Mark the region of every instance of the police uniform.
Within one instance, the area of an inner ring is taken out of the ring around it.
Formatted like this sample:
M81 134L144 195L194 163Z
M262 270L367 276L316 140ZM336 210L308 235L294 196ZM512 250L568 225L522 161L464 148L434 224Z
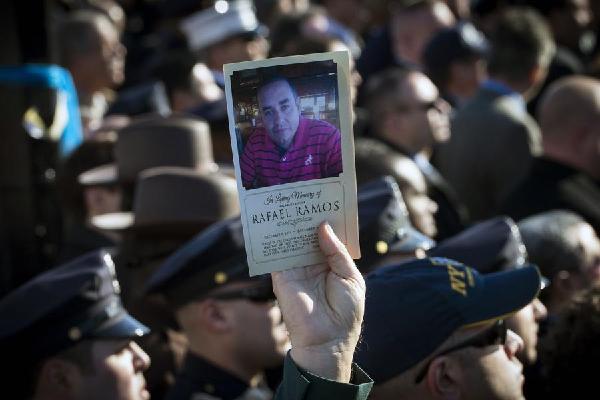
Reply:
M239 214L239 206L235 179L217 172L202 172L189 168L163 166L147 169L140 173L136 186L132 212L111 213L95 216L91 222L96 228L123 233L123 238L118 247L118 255L115 259L117 266L117 273L123 289L123 300L130 313L152 329L152 333L138 343L152 358L151 366L146 372L147 385L153 399L163 399L175 379L176 371L181 367L187 343L179 329L171 312L159 299L143 295L144 284L165 259L182 245L213 222ZM182 138L188 138L189 131L181 130Z
M181 373L179 374L175 385L165 400L185 399L196 400L215 400L219 399L226 400L232 399L247 400L271 400L274 394L265 384L256 388L250 388L247 383L233 375L191 352L188 352Z
M407 209L398 186L394 178L388 175L360 185L358 189L358 212L361 252L362 258L356 261L357 265L363 274L368 272L390 255L403 255L411 258L422 255L435 245L435 241L415 229L410 221Z
M101 250L86 254L62 266L57 267L35 277L0 300L0 352L10 363L11 370L4 377L7 385L19 385L21 379L34 373L33 368L44 360L72 347L84 340L92 340L137 338L147 334L149 329L129 315L123 307L119 296L120 288L115 276L115 267L108 252Z
M249 287L256 299L274 299L269 275L249 278L240 217L236 217L214 224L191 240L166 260L156 273L150 279L147 285L148 293L160 293L172 308L177 309L191 302L202 298L215 289L234 282L254 282ZM232 400L236 399L255 400L271 400L272 394L264 384L251 388L247 383L209 361L190 351L186 356L183 367L167 397L168 400ZM298 368L288 354L284 362L284 380L274 398L279 399L321 399L325 398L354 399L365 399L373 382L355 365L353 375L357 384L343 384L318 377Z

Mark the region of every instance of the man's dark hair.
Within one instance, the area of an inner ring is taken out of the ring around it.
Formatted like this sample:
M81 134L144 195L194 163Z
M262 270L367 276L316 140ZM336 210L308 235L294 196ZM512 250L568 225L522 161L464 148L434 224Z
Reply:
M586 221L574 212L563 210L555 210L538 214L519 221L518 226L528 253L529 260L539 266L542 274L550 279L561 270L565 270L573 272L579 272L585 262L584 255L578 245L570 239L570 229Z
M269 53L270 57L286 56L300 54L306 54L322 52L327 52L332 41L337 39L334 37L325 35L322 37L314 35L307 35L304 31L304 25L312 18L316 16L326 16L326 11L321 7L315 6L311 6L308 11L281 16L274 27L270 39L270 48Z
M533 68L538 67L547 68L553 56L555 47L550 29L544 19L534 9L524 8L510 8L499 17L490 34L490 40L492 49L487 68L492 76L500 76L515 82L527 81Z
M274 57L286 55L289 55L289 47L294 45L297 40L302 37L302 26L306 19L307 18L305 13L300 14L296 13L296 14L281 16L274 27L271 36L269 53L270 57Z
M178 50L166 54L154 69L153 75L160 80L164 84L169 100L172 101L174 92L178 90L185 92L190 92L193 90L192 83L192 72L196 62L193 54L186 50Z
M70 14L62 21L58 25L55 37L59 64L67 67L72 63L75 58L97 50L101 44L100 33L103 24L113 25L103 13L87 10L84 11L77 11Z
M415 72L416 70L408 68L393 68L384 71L370 78L366 85L365 92L365 105L367 109L372 128L369 132L376 137L379 131L385 115L390 111L397 108L402 96L401 92L402 88L410 74Z
M438 87L441 92L445 92L446 87L449 83L450 79L450 70L451 64L439 64L428 66L425 68L425 72L429 79ZM453 61L453 63L465 63L472 60L476 60L476 56L471 56L464 59L458 60Z
M540 344L540 358L542 366L542 373L544 378L543 385L551 396L547 398L584 398L597 391L597 369L600 358L600 286L597 285L580 293L570 301L567 307L560 315L556 324L552 325L546 337Z
M298 98L298 94L294 86L289 79L282 75L276 73L270 74L272 73L266 73L263 77L258 84L256 89L257 97L259 92L265 87L276 82L286 82L289 86L295 99Z

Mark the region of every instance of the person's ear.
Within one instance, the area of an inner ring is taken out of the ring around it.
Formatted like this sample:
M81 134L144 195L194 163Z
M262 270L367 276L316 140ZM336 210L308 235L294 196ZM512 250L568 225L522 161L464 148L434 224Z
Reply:
M81 384L81 372L76 365L68 361L56 358L51 358L43 363L39 373L38 386L40 390L45 393L54 393L56 398L61 398L66 399L70 398L70 394L76 393Z
M434 359L431 363L425 378L430 391L434 396L436 398L448 400L456 400L461 398L461 393L462 369L460 365L450 357L442 356Z
M210 332L217 333L224 333L229 331L232 327L232 318L231 313L223 303L212 299L207 299L198 304L199 309L198 312L203 324Z

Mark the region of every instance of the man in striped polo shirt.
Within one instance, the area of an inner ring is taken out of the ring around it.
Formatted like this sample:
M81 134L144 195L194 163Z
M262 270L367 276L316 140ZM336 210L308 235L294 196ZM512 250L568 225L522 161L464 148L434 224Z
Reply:
M250 189L293 182L337 176L342 172L341 136L338 129L325 121L307 119L301 116L299 99L295 90L285 78L275 77L264 82L258 87L257 96L263 126L255 129L250 136L245 146L240 163L243 184L246 189Z

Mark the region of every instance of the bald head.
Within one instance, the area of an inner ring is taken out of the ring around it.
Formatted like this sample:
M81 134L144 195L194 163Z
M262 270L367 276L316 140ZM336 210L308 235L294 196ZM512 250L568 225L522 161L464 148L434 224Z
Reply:
M600 80L582 76L572 76L557 81L548 88L541 101L538 111L538 116L544 137L569 136L573 131L590 124L594 123L596 119L600 117Z
M592 78L580 76L574 76L559 80L550 86L543 97L538 110L538 115L543 136L543 143L545 156L571 166L600 180L600 81Z

